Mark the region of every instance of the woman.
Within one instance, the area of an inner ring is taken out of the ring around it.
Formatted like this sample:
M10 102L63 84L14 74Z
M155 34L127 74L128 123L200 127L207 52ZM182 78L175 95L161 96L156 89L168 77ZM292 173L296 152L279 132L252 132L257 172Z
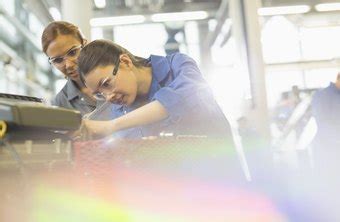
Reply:
M94 96L99 100L105 100L117 104L113 110L112 115L113 121L84 121L84 125L91 134L106 136L116 132L117 136L136 138L146 136L156 136L162 132L173 133L177 135L202 135L230 137L231 135L229 124L213 97L212 93L194 61L186 55L178 53L164 57L152 55L147 59L135 56L124 48L108 40L96 40L83 47L78 60L79 72L84 83L94 92Z
M70 23L63 21L56 21L50 23L44 30L41 39L43 51L48 57L49 63L62 72L67 80L67 82L63 88L52 101L52 105L54 105L66 108L78 110L83 115L93 111L96 107L102 104L98 103L92 95L91 90L86 87L79 78L77 63L77 59L81 50L85 45L87 41L82 34L78 27ZM107 119L105 116L105 112L101 112L102 116L97 119Z

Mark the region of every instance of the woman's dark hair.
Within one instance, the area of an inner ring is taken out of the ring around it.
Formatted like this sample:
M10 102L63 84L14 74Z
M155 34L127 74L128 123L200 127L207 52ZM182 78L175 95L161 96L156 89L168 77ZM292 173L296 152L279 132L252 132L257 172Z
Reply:
M131 60L133 64L137 67L145 67L149 66L148 64L148 60L144 58L136 56L131 53L126 49L108 40L95 40L88 44L82 49L78 58L78 73L79 71L81 82L85 83L84 77L90 72L97 67L102 66L113 65L117 63L121 54L127 54Z
M78 27L70 23L63 21L56 21L49 23L49 24L44 30L41 38L42 48L44 53L46 54L47 49L51 42L55 40L59 35L72 35L77 38L78 38L82 45L85 43L85 39Z

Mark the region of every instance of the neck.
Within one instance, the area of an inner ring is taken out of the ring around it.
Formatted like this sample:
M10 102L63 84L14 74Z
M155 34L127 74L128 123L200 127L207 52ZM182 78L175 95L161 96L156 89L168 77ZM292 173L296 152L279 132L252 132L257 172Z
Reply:
M80 79L79 77L77 80L72 80L74 81L76 85L79 89L80 90L84 88L86 88L86 87Z
M137 87L137 96L141 98L143 98L148 95L151 86L152 78L152 71L151 67L142 67L140 68L136 68Z

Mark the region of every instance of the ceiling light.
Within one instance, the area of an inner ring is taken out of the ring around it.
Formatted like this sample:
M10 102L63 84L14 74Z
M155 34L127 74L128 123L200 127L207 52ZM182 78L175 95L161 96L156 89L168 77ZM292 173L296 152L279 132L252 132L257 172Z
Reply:
M200 20L208 18L208 13L205 11L192 11L190 12L185 12L167 13L152 14L151 19L153 22L161 22L176 21L195 20Z
M322 3L324 4L319 4L315 5L315 8L316 10L321 12L326 11L335 11L340 10L340 3Z
M131 16L126 16L110 17L94 18L90 19L90 25L93 27L110 26L121 25L125 25L142 23L146 20L144 15L133 15Z
M297 5L293 6L289 6L271 7L267 7L259 8L258 10L258 14L261 16L281 15L288 14L300 14L309 12L311 8L307 5Z
M94 0L95 6L98 8L105 8L106 6L106 0Z

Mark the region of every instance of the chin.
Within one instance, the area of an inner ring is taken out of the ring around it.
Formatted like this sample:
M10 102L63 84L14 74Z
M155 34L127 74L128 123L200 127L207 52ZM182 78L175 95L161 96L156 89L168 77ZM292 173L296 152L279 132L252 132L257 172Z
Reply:
M79 75L74 76L70 77L71 79L75 81L79 80Z
M134 103L134 99L130 97L128 97L125 104L128 106L130 106Z
M133 103L133 101L129 101L129 100L124 104L127 106L131 106Z

